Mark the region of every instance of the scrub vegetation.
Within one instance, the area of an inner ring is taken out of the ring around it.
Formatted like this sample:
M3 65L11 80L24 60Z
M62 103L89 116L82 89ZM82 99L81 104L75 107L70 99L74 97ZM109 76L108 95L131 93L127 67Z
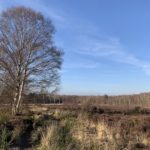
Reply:
M1 109L0 121L0 130L1 134L0 139L0 149L15 148L20 148L40 150L100 150L116 150L127 149L131 150L138 149L142 149L146 150L150 149L150 110L147 108L137 107L133 107L129 109L122 109L122 107L110 105L106 107L102 105L96 106L83 103L82 105L78 106L73 106L61 104L62 105L40 104L42 105L31 104L27 107L25 104L24 112L20 115L12 117L5 109Z

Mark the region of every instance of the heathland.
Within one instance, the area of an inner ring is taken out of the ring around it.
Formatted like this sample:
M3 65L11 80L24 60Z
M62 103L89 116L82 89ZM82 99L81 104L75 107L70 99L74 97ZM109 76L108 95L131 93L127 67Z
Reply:
M39 103L38 99L39 95L34 97L34 102L27 103L22 106L24 111L22 113L15 116L11 116L11 111L9 104L1 104L0 111L0 149L26 149L49 150L116 150L127 149L131 150L142 149L146 150L150 149L150 94L141 94L140 95L122 96L56 96L52 96L47 99L45 97L45 103Z

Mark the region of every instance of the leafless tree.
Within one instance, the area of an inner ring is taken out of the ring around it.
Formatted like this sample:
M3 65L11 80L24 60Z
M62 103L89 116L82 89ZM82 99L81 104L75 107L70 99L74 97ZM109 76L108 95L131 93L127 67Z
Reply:
M59 82L59 76L58 72L61 67L62 59L62 52L54 46L53 38L54 28L50 20L46 18L40 13L33 10L29 8L21 7L17 7L15 8L11 8L7 10L2 12L0 16L0 79L1 83L5 84L5 86L10 88L13 96L12 101L12 113L15 114L19 112L19 109L22 103L22 98L23 94L26 89L34 90L38 90L42 87L56 87Z

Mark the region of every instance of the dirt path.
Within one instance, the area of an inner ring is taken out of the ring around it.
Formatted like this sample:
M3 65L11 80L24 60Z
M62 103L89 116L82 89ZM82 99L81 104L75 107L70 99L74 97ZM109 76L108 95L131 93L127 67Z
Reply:
M11 145L12 146L8 149L11 150L32 150L32 145L33 145L32 141L32 137L30 136L32 136L33 126L33 121L31 120L23 120L23 127L22 132L20 136L18 141ZM22 124L20 121L20 125Z
M20 146L20 150L25 150L30 148L31 150L32 146L32 143L33 145L31 137L32 135L33 128L33 124L32 120L27 120L24 122L26 126L26 128L20 138L20 142L18 143L20 143L19 148Z

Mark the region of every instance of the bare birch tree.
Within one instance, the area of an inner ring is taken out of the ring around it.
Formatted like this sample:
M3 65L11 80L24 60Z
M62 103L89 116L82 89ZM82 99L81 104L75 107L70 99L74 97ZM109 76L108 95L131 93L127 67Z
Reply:
M0 82L4 84L11 89L13 98L12 99L12 113L17 114L22 103L22 97L24 92L26 88L30 88L30 90L41 89L41 87L52 87L56 86L59 82L58 83L59 76L58 72L61 67L62 59L62 51L58 50L54 45L53 38L54 28L50 20L44 17L41 13L33 11L32 9L23 7L17 7L15 8L11 8L7 10L2 12L0 16Z

